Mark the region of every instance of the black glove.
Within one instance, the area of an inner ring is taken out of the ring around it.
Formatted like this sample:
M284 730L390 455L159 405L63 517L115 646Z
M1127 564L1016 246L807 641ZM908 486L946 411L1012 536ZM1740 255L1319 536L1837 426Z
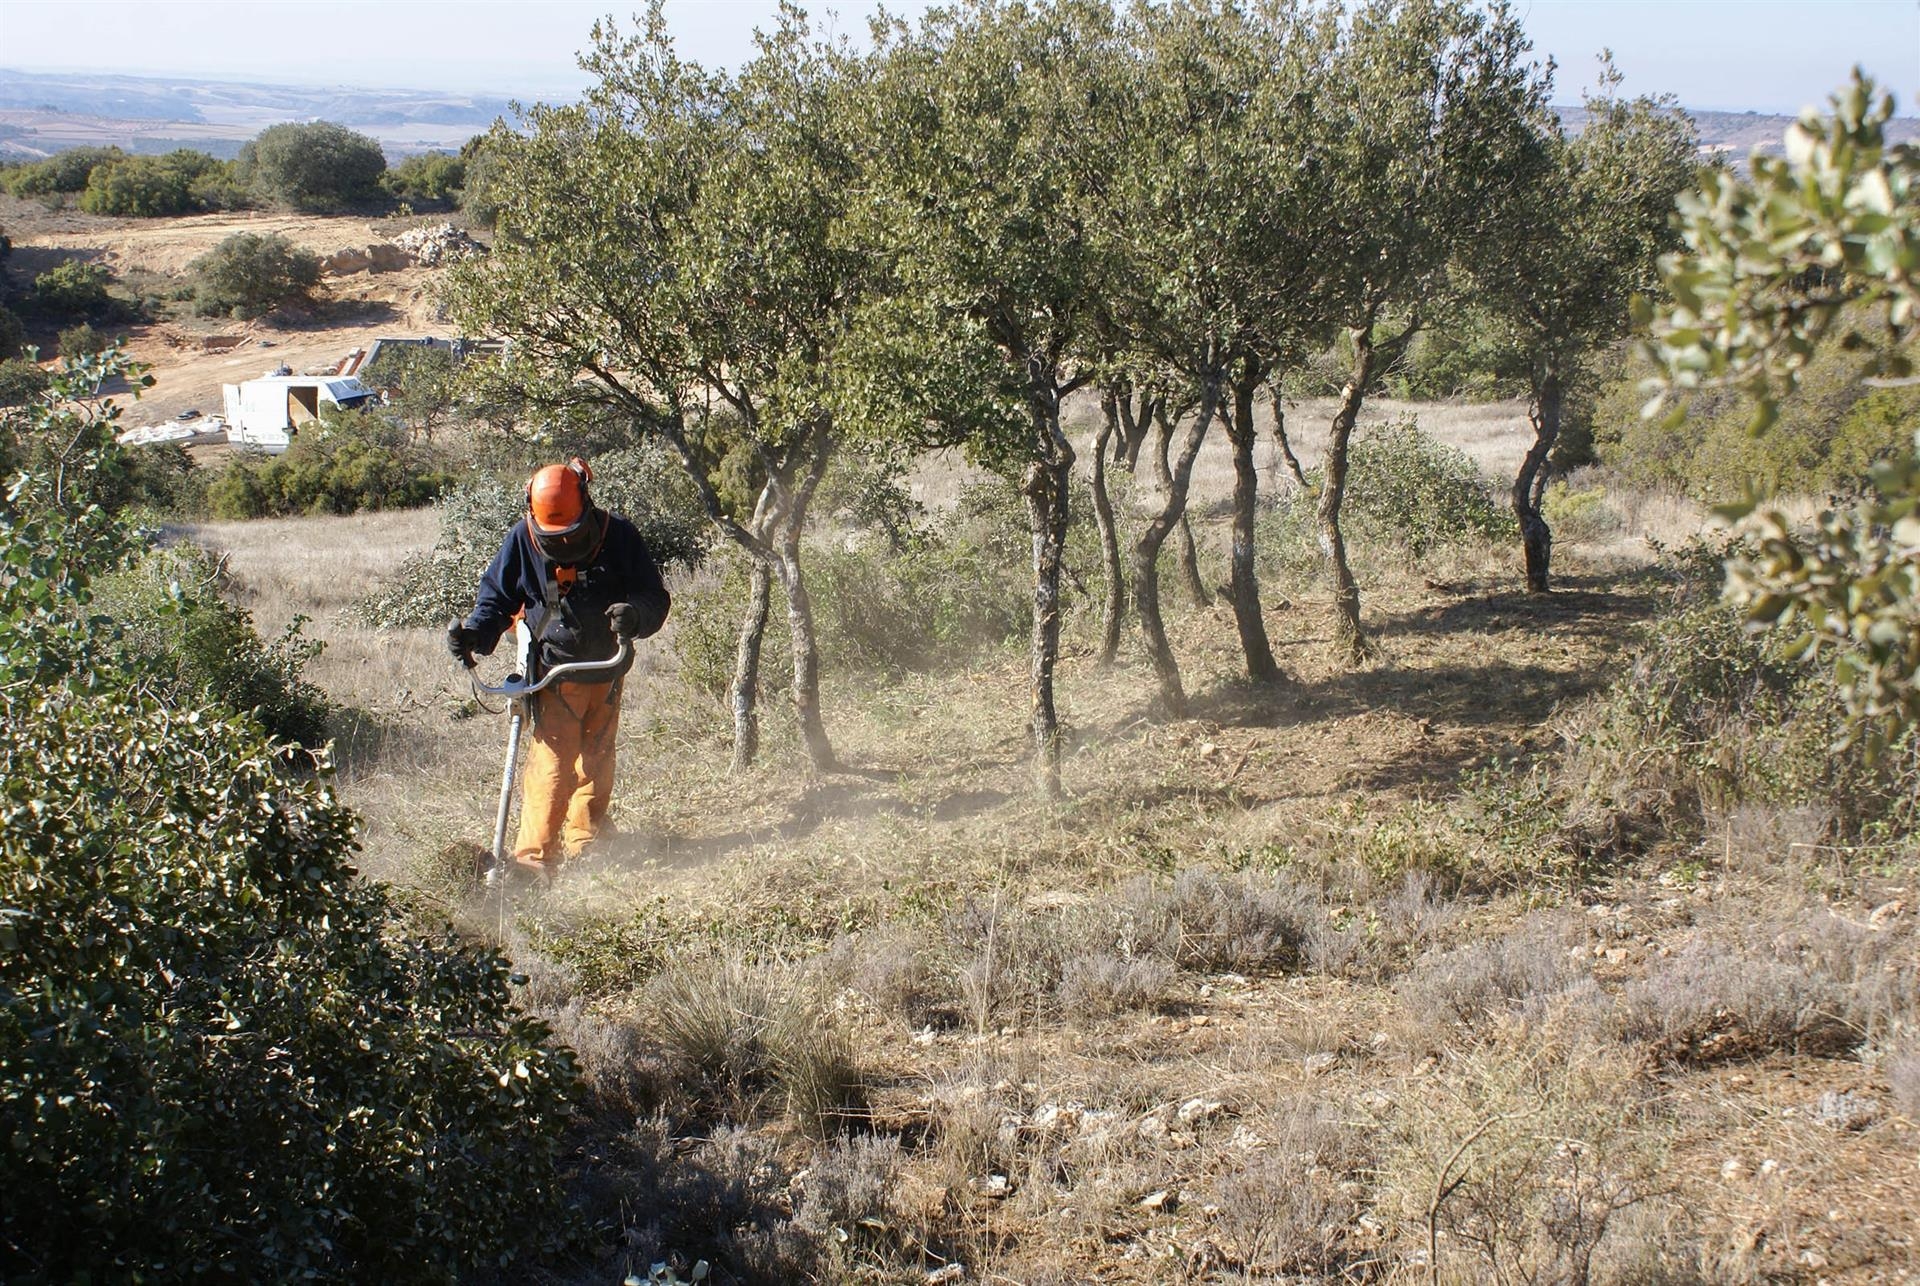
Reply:
M607 618L616 636L625 639L630 639L636 635L642 622L639 610L629 603L616 603L609 606L606 611Z
M449 624L447 631L447 646L452 657L471 669L474 665L473 654L481 640L478 632L467 627L457 620Z

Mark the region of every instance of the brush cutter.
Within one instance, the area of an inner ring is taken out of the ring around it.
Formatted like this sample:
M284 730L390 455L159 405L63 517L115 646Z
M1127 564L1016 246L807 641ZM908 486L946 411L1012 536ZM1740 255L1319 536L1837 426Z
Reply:
M520 652L519 669L494 686L482 682L471 656L458 664L464 665L476 696L506 697L508 701L509 723L507 746L488 869L484 878L489 887L503 884L512 865L507 849L506 836L518 766L521 736L530 708L530 699L556 681L589 682L618 679L631 656L631 639L616 632L617 650L611 658L596 662L573 662L552 667L537 681L528 680L523 672L530 668L525 637Z

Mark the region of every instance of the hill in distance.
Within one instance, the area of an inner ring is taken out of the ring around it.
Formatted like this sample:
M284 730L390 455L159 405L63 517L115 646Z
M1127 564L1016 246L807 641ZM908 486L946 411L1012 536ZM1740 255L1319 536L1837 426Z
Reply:
M433 150L451 150L510 111L509 97L440 91L236 82L181 78L83 73L34 73L0 68L0 160L36 159L70 147L115 145L132 152L153 153L191 146L226 158L266 127L288 121L330 120L375 137L392 157ZM1749 112L1690 111L1699 131L1702 157L1743 157L1756 148L1776 153L1792 116ZM1920 117L1894 120L1888 132L1895 141L1920 140ZM1583 107L1561 107L1562 118L1575 129L1585 121Z

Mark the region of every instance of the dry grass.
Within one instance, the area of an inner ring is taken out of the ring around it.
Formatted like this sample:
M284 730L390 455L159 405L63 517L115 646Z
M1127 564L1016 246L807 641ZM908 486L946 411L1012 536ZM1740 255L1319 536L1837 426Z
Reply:
M1698 516L1673 498L1611 497L1624 525L1605 545L1565 548L1568 591L1540 601L1514 592L1509 551L1464 550L1421 568L1375 564L1364 602L1382 659L1347 671L1327 655L1326 595L1315 585L1274 586L1268 624L1290 682L1263 692L1241 680L1230 614L1218 607L1173 622L1195 709L1187 720L1151 719L1151 678L1130 651L1110 670L1092 663L1085 602L1072 605L1059 695L1071 736L1062 802L1036 799L1023 760L1024 656L990 649L961 672L859 686L828 670L827 717L847 772L805 773L776 712L765 767L728 777L724 711L678 685L666 645L650 643L623 722L615 840L571 870L555 891L507 907L503 939L532 976L527 1000L577 1046L605 1110L581 1147L580 1206L603 1246L553 1273L579 1282L705 1256L721 1281L915 1281L955 1261L972 1281L1425 1280L1431 1235L1443 1280L1635 1281L1793 1279L1893 1280L1916 1269L1920 1205L1913 1196L1915 849L1897 836L1866 853L1825 852L1821 815L1749 805L1714 815L1703 839L1656 837L1582 866L1551 826L1527 839L1528 776L1495 777L1477 811L1459 804L1461 773L1497 757L1550 762L1563 716L1621 672L1626 642L1663 595L1635 526L1675 534ZM347 758L341 792L367 816L367 864L482 935L503 932L497 909L461 899L444 853L489 825L503 721L472 708L432 634L373 634L339 618L362 580L432 540L429 518L395 516L203 527L196 538L225 549L263 625L303 610L330 647L313 674L385 731ZM1450 433L1498 464L1511 407L1461 417ZM1678 1055L1711 1039L1722 1010L1769 1037L1706 1059ZM860 1130L840 1138L851 1087L857 1064ZM929 471L928 504L958 490Z

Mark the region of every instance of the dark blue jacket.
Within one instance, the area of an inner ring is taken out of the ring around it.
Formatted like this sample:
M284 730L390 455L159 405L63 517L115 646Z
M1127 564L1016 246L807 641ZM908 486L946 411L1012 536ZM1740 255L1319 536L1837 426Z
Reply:
M479 636L476 652L489 655L522 610L535 643L534 671L569 662L606 660L617 648L605 609L622 601L638 609L641 618L636 637L645 638L657 632L667 617L671 599L657 568L636 528L624 518L609 514L607 532L597 553L576 568L572 585L561 586L558 567L543 556L534 543L525 519L515 525L482 577L475 607L464 624ZM550 597L559 605L557 613L547 610Z

